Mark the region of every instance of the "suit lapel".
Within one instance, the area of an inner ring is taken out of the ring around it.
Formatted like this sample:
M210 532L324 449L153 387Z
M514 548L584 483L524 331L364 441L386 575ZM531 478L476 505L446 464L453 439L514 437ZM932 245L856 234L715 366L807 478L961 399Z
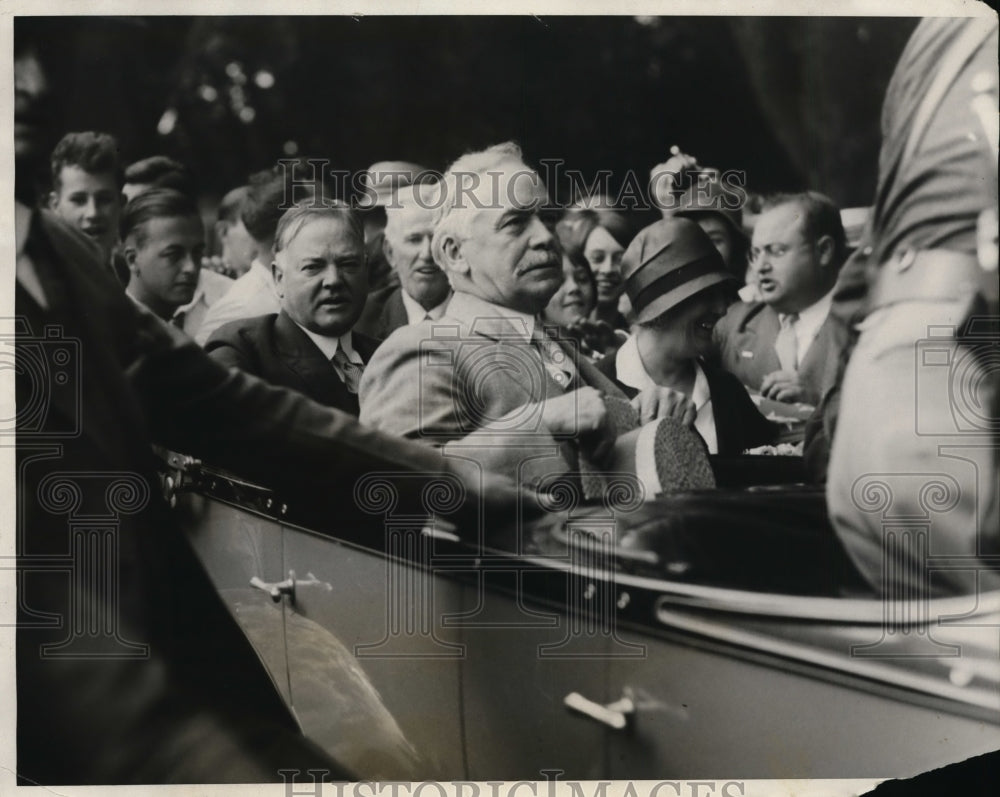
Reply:
M382 316L382 330L385 336L404 326L408 325L409 321L401 295L402 287L397 287L391 294L385 304Z
M314 399L330 406L345 408L357 403L357 398L349 393L330 362L310 338L282 310L278 315L275 322L275 357L293 374L300 385L299 390Z
M768 374L781 369L780 361L774 348L774 343L780 326L776 314L769 307L763 306L761 310L748 320L738 341L739 355L746 351L753 353L751 368L757 375L758 381Z

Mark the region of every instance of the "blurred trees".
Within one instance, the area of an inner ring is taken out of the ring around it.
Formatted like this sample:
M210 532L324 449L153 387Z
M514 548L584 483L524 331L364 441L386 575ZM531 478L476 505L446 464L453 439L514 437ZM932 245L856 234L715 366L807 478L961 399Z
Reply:
M512 138L522 144L529 159L557 158L589 177L604 169L614 172L613 191L631 168L643 179L674 143L720 168L745 168L754 189L815 187L844 205L867 204L873 194L879 138L879 109L889 75L915 19L734 18L618 17L253 17L51 18L52 45L68 68L63 76L65 129L104 129L119 136L126 161L162 152L190 163L205 189L219 194L282 156L328 157L336 168L359 170L380 159L407 159L441 169L462 151Z

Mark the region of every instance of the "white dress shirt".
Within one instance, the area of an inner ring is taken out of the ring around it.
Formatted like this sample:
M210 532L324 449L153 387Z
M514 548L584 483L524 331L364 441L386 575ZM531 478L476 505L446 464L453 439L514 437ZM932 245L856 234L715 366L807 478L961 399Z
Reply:
M798 313L798 318L794 326L797 344L797 357L800 367L809 348L830 311L834 289L832 289L816 302Z
M226 294L209 308L194 338L200 345L204 345L212 333L221 326L232 321L280 312L280 303L270 269L258 259L254 259L249 270L234 282Z
M349 360L360 365L364 365L364 361L353 347L351 330L338 337L325 336L313 332L297 322L294 322L316 345L329 360L333 359L339 349L343 349Z
M692 391L688 397L694 405L696 410L695 428L704 440L710 453L715 454L719 452L710 389L704 372L697 361L694 361L695 371L695 380ZM628 386L640 391L658 386L649 375L641 358L636 337L632 334L616 353L616 374L619 381Z
M222 298L234 286L234 280L204 267L200 270L197 286L191 301L175 311L174 317L182 319L179 325L188 335L194 337L199 330L205 318L210 307Z
M452 295L450 292L442 302L430 310L426 310L401 287L400 293L409 324L411 325L416 324L424 320L428 315L433 320L437 321L444 315Z

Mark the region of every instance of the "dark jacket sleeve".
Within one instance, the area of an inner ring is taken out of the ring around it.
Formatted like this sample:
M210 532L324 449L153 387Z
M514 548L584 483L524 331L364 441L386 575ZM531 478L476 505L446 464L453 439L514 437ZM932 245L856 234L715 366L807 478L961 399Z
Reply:
M255 375L260 375L259 360L252 341L246 335L244 329L246 321L238 320L224 325L215 331L205 343L204 350L215 361L228 368L236 368Z
M272 485L300 482L326 486L348 479L352 485L360 473L383 471L435 474L445 470L441 456L434 450L362 427L354 417L312 401L292 391L274 387L250 375L223 367L187 337L136 306L130 320L136 331L124 365L143 406L154 442Z

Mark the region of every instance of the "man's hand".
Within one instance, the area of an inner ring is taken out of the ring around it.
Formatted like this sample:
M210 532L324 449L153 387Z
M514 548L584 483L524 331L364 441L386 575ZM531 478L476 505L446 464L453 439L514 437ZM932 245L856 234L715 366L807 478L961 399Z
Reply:
M641 424L645 424L658 419L666 417L673 417L686 427L693 426L697 415L697 411L693 403L685 394L667 387L658 386L641 391L631 402L639 414Z
M593 463L601 463L612 450L614 439L602 393L593 387L588 386L557 397L545 399L542 405L542 423L553 436L572 436L583 454Z
M559 396L545 399L542 403L542 423L553 436L569 436L597 432L607 425L607 413L602 393L596 389L588 386Z
M699 164L694 156L684 153L676 146L672 146L670 150L671 156L668 160L653 167L650 172L650 190L655 203L660 209L664 216L670 216L674 208L675 199L674 194L679 190L677 185L683 185L681 181L684 172L699 169Z
M791 371L778 370L766 375L762 381L760 392L767 398L788 403L800 402L803 397L803 389L797 372Z

